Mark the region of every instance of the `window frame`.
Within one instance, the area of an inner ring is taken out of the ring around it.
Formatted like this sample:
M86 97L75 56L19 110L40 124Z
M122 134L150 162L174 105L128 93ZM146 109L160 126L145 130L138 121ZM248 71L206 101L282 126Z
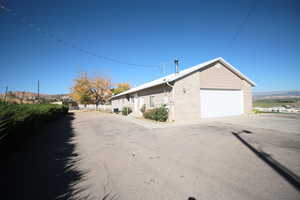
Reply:
M155 107L154 98L156 97L152 95L150 96L149 97L149 105L151 108Z

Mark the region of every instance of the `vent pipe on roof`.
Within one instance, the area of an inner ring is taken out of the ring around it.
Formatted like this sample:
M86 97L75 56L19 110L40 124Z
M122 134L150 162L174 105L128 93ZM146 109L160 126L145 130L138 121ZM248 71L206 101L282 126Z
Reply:
M176 74L179 73L179 62L176 58L174 61L175 65L175 72Z

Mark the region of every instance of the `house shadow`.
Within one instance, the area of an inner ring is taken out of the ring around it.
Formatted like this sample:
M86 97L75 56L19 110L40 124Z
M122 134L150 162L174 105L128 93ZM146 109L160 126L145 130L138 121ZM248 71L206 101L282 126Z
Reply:
M72 199L88 199L88 195L80 195L88 188L76 187L77 185L83 181L87 172L80 171L77 167L78 163L80 160L78 156L75 152L75 144L73 143L74 135L72 124L74 116L70 114L56 121L51 122L44 127L39 134L31 138L16 152L8 158L4 160L1 160L0 171L0 185L1 199L8 199L12 200L29 199L33 200L37 199L50 200L59 199L57 200Z
M249 143L239 135L242 133L251 133L253 132L248 132L244 130L240 132L231 132L237 139L249 149L259 158L263 161L276 172L294 187L296 190L300 191L300 177L289 169L280 163L276 160L269 154L260 149L259 150Z

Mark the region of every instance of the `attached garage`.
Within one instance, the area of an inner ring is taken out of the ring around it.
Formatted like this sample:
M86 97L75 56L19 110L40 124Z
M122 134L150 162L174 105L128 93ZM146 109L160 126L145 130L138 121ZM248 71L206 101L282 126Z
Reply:
M216 89L200 89L200 104L201 108L200 109L202 118L219 117L232 116L236 115L240 115L244 113L243 108L243 94L241 90L234 90L226 89L228 90L222 89L224 90Z

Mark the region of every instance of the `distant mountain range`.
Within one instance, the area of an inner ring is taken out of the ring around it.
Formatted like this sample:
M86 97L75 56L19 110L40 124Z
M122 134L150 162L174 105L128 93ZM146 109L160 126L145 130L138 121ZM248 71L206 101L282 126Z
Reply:
M253 98L256 99L277 99L286 98L284 99L291 98L300 98L300 90L292 90L288 91L277 91L259 92L253 92Z
M253 98L254 100L261 99L286 99L295 98L300 99L300 90L290 90L288 91L275 91L257 92L253 92ZM18 97L36 97L37 95L37 93L30 92L26 92L16 91L17 92L12 92ZM50 94L52 95L46 94L40 94L40 97L45 99L58 98L58 99L64 96L69 96L69 94ZM0 96L3 96L5 94L0 94Z
M16 96L20 96L21 98L21 96L28 97L37 96L38 94L33 92L27 92L19 91L15 91L17 92L13 92ZM58 98L62 96L67 96L70 94L39 94L40 98L41 97L48 98Z
M37 93L31 92L19 91L15 91L10 93L14 95L17 97L24 98L33 97L37 97L38 95ZM39 94L40 97L43 98L47 99L52 98L59 98L65 96L69 96L69 94ZM4 96L4 93L0 93L0 96Z

